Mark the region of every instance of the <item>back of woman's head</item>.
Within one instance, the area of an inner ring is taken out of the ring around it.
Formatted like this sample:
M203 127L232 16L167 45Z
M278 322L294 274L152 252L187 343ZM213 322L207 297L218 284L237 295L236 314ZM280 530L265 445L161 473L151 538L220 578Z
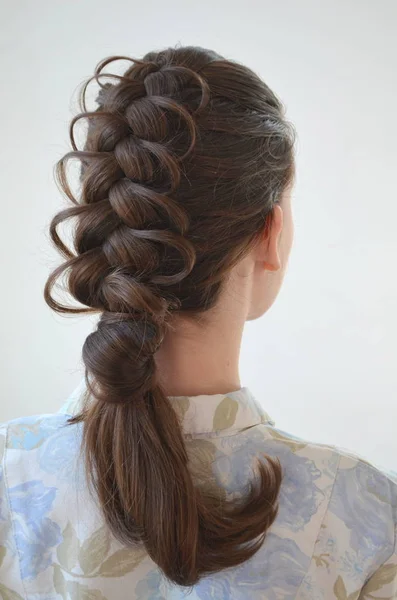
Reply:
M109 527L117 538L129 545L140 541L168 578L181 585L192 585L204 574L242 563L256 552L275 517L281 477L280 466L270 459L258 464L258 472L248 497L238 501L225 501L193 483L182 430L176 414L157 380L155 355L176 312L194 315L215 306L229 271L262 235L274 207L291 180L293 168L293 135L283 116L281 105L269 88L250 70L202 48L187 47L150 53L141 60L132 60L123 75L110 75L102 70L120 56L100 62L93 77L101 87L96 110L89 111L85 105L86 85L82 93L82 112L73 119L70 130L73 150L58 162L59 181L74 205L60 212L51 223L51 236L66 260L47 280L46 301L57 312L98 312L101 316L96 330L87 337L83 350L89 397L81 413L71 422L83 422L86 469ZM83 307L66 307L51 296L55 281L66 274L69 292ZM67 182L66 167L71 159L81 160L81 190L76 200ZM59 223L74 218L74 250L69 250L57 233ZM72 128L81 119L89 121L84 150L76 149Z

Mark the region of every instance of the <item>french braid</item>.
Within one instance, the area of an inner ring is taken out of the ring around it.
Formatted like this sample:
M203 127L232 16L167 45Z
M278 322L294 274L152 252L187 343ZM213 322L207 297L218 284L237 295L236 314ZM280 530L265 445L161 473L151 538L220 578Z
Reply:
M269 88L250 70L200 48L179 48L148 54L142 61L116 56L101 62L82 90L81 111L71 122L70 134L72 149L58 164L58 181L73 205L56 215L50 227L51 237L66 261L49 276L45 294L49 306L59 312L99 312L99 324L82 347L90 400L72 422L83 422L87 472L110 528L117 537L128 545L140 542L169 579L181 585L193 585L203 574L242 563L257 551L276 515L281 476L280 466L270 459L258 465L258 476L244 502L226 502L194 485L185 443L177 416L157 380L155 357L175 311L200 312L215 304L226 274L264 228L275 203L291 179L293 167L291 131L283 117L281 105ZM68 163L76 159L81 161L81 192L76 200L67 178ZM66 276L68 290L79 306L66 306L53 297L54 284ZM60 223L74 218L73 250L68 248L58 233ZM97 109L89 111L86 105L86 92L93 79L101 86ZM75 141L75 125L82 120L89 122L84 150L79 150ZM123 75L109 75L103 69L120 58L131 63Z

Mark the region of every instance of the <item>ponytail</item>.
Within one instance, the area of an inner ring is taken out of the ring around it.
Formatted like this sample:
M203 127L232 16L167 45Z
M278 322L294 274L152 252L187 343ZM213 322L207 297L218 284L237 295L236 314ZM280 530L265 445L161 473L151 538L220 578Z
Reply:
M58 163L58 178L67 195L72 199L65 168L72 158L82 162L81 200L55 217L51 226L51 237L67 261L50 276L44 293L49 306L59 312L100 312L97 329L87 337L83 351L89 397L80 414L69 421L82 424L87 475L112 533L126 545L142 543L148 554L171 581L190 587L203 575L242 563L256 553L276 515L281 478L280 464L270 459L258 465L258 474L246 499L231 502L195 486L179 420L157 378L155 356L176 310L201 311L215 303L224 275L232 264L235 251L252 240L271 207L253 193L263 185L264 170L251 162L261 146L260 128L266 125L258 117L258 105L269 106L269 127L287 130L280 116L274 117L276 100L262 82L248 70L223 60L203 50L189 48L148 55L144 61L132 61L132 66L115 83L102 85L99 110L87 112L83 89L82 112L72 121L71 138L74 149ZM236 97L244 109L231 133L226 133L231 101L211 99L211 77L227 90L226 98L234 81ZM276 141L280 162L272 175L272 197L286 185L291 158L281 153L279 135ZM69 292L83 307L72 308L60 303L51 296L55 282L66 274ZM230 179L227 163L233 172L234 185L241 186L244 172L250 179L250 187L244 187L240 205L230 210ZM76 217L73 253L59 239L58 224ZM85 149L79 152L73 139L73 127L80 118L89 122ZM220 181L219 199L205 207L199 196L202 192L207 199L216 182ZM93 77L99 82L110 76L101 71L112 59L99 64ZM251 174L243 158L250 138L254 144L249 150ZM254 106L250 119L246 106L252 93ZM223 222L230 232L229 240L220 234ZM269 130L262 137L270 153ZM217 109L220 137L214 134ZM246 122L247 138L242 135ZM240 161L240 174L235 173Z

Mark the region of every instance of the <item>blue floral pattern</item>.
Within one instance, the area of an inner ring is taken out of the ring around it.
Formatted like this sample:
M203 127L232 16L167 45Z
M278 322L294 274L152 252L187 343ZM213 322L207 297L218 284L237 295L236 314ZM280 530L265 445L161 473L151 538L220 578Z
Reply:
M136 595L136 600L168 600L166 596L163 595L161 589L163 582L163 578L158 570L152 570L146 577L138 581L135 589Z
M31 480L14 487L9 490L10 505L14 514L14 529L15 541L19 552L22 579L32 579L51 564L54 549L61 541L62 537L59 525L47 517L55 499L56 493L56 488L47 487L39 480Z
M294 531L302 529L316 513L324 497L324 493L316 486L316 481L321 477L322 473L313 460L295 453L284 443L272 439L264 441L263 436L260 431L252 431L237 438L233 437L227 437L222 439L221 446L223 454L215 463L214 468L219 484L231 493L237 490L246 491L253 474L254 463L261 455L265 454L278 457L284 466L284 482L279 499L280 504L279 517L284 526Z
M234 569L229 569L206 578L197 585L196 592L197 598L201 600L244 600L248 598L254 600L264 598L268 600L277 600L281 598L286 600L295 598L297 591L310 563L310 558L303 553L294 541L282 538L270 533L267 538L267 544L259 551L255 557L246 563Z
M127 549L113 539L104 523L96 499L88 489L80 453L81 425L68 425L68 417L78 410L78 394L61 409L62 413L17 419L0 426L0 596L20 600L24 598L78 600L171 600L350 600L374 598L397 598L397 555L396 550L397 480L354 456L330 447L310 444L277 429L246 388L228 395L171 398L183 425L192 472L198 485L221 488L225 498L244 497L255 474L256 463L267 455L279 458L283 469L278 515L259 551L246 563L203 577L193 588L183 588L169 582L144 552Z
M394 500L390 494L390 483L385 476L362 461L352 467L339 470L330 504L330 510L340 518L351 532L351 545L355 548L359 548L362 556L370 557L377 554L383 550L385 546L391 551L394 544L394 531L390 530L389 521L385 519L385 511L389 513L389 520L393 519L392 513ZM365 494L365 502L362 501L362 496L356 493L359 489Z
M17 449L29 451L38 447L53 433L59 430L59 427L65 424L65 416L57 414L55 415L49 415L41 418L34 416L16 419L10 423L8 432L7 447L10 449Z
M83 466L83 462L79 453L81 436L81 426L77 426L72 429L68 426L64 425L50 436L45 439L38 450L38 459L39 467L42 472L52 475L57 475L57 479L62 482L75 485L79 490L86 485L84 477Z

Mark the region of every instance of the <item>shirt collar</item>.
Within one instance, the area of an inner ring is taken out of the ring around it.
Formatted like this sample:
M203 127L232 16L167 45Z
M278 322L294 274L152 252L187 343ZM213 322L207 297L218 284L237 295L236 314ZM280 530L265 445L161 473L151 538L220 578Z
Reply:
M178 397L171 397L170 400L175 410L180 417L184 434L224 434L230 431L244 429L262 423L275 424L247 388L242 388L227 394L206 395Z
M197 434L219 434L224 435L235 430L241 430L262 423L266 423L273 426L274 422L264 410L248 389L244 387L239 390L224 394L169 397L172 405L180 419L184 433L188 435ZM85 390L84 380L61 408L59 412L67 414L76 414L79 409L81 396Z

